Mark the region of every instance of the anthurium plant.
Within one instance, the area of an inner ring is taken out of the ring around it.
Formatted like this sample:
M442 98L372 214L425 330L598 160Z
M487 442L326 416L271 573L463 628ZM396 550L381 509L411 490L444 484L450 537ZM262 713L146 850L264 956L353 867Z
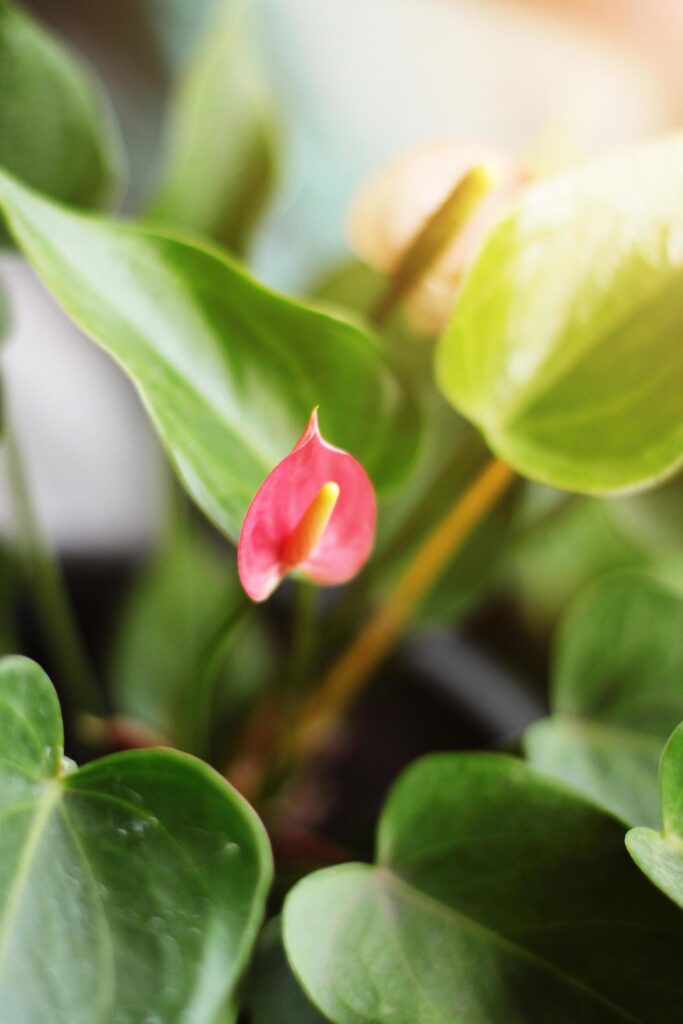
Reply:
M249 43L242 4L217 2L186 57L168 95L171 144L152 197L125 219L114 212L127 166L109 100L82 58L11 0L0 0L0 215L4 245L27 263L68 316L132 381L174 474L165 540L135 577L108 648L92 667L58 558L40 534L10 408L2 424L9 483L17 510L17 540L6 548L0 673L0 1023L5 1024L570 1024L674 1024L683 1006L683 418L683 135L659 138L541 181L511 154L457 139L403 156L369 183L353 203L348 232L359 257L295 297L278 294L254 277L245 255L274 179L278 140L275 102ZM417 670L410 646L419 631L461 624L503 600L512 609L519 643L541 652L548 710L485 751L433 750L394 778L377 821L375 851L344 842L310 810L326 803L325 764L348 740L351 718L380 680L384 702L392 701L392 675ZM20 595L32 605L55 686L18 638L10 617ZM11 323L11 301L2 298L2 328Z

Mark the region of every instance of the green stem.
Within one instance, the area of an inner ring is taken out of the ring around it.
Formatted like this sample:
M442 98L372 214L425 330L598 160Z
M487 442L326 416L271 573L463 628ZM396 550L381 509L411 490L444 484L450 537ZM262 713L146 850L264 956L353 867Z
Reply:
M305 689L312 675L311 667L315 649L314 623L317 591L315 586L306 580L296 580L293 606L291 642L286 674L288 703L296 703L297 698Z
M104 711L104 699L84 647L60 568L43 536L31 498L20 450L14 437L8 433L5 440L8 474L23 557L23 569L35 608L69 702L76 708L100 714Z
M200 669L197 680L187 680L193 688L187 693L186 716L186 728L179 744L185 750L198 756L208 759L210 743L211 724L214 708L215 689L219 678L219 670L226 653L226 649L233 641L235 631L253 607L245 596L228 614L206 646L204 655L200 660Z

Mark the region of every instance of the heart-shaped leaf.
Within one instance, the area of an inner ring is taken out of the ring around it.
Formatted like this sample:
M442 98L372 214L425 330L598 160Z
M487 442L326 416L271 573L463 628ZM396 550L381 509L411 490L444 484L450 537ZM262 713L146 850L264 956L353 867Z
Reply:
M660 778L662 810L664 827L661 833L642 827L633 829L627 834L626 845L635 862L653 883L683 908L683 723L675 730L662 755Z
M441 388L452 403L482 429L493 451L522 474L557 487L581 492L604 493L647 485L670 473L683 461L683 347L679 341L683 302L683 135L676 135L532 188L491 234L464 285L453 320L438 349L437 374Z
M9 0L0 0L0 166L49 195L85 207L99 206L109 198L119 176L121 158L114 140L110 115L98 91L78 63L47 33Z
M249 807L220 777L200 761L170 750L135 751L108 757L73 771L62 762L62 727L57 697L46 675L31 661L13 656L0 662L0 1002L3 1020L31 1024L137 1024L149 1020L195 1024L213 1024L231 999L259 927L270 878L270 858L264 830Z
M531 726L525 736L525 753L538 768L569 784L630 824L660 826L657 778L660 755L670 733L683 717L683 598L641 572L625 572L608 576L589 588L571 608L562 625L556 645L552 691L553 716Z
M636 871L624 848L624 833L618 822L519 761L504 755L434 755L409 768L392 791L379 824L377 866L349 864L315 873L297 884L285 902L284 939L289 961L311 998L335 1024L562 1024L670 1024L679 1011L682 996L683 916Z
M149 212L154 220L215 238L234 251L242 252L274 182L275 166L275 119L268 90L249 37L244 2L221 3L180 83L172 110L170 149L166 173Z
M66 310L132 377L187 490L217 526L235 541L248 505L266 475L297 441L315 405L320 404L321 427L331 442L355 454L378 485L390 483L406 469L418 440L413 411L378 346L358 328L263 289L220 252L148 230L73 213L37 196L6 175L0 175L0 200L17 243Z

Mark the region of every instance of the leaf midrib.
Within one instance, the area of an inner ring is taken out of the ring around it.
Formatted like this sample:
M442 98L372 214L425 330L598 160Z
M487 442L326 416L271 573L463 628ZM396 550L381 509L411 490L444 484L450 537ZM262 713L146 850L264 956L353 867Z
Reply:
M26 888L40 845L41 840L50 816L62 797L62 786L56 778L47 781L35 803L34 819L28 834L19 862L19 869L16 873L10 886L8 896L0 923L0 980L5 970L8 951L10 946L12 927L18 915Z
M568 985L583 993L596 1002L620 1015L627 1024L647 1024L641 1018L632 1016L628 1011L555 965L545 960L485 925L450 906L443 904L401 878L391 868L381 867L376 869L379 884L385 891L393 889L398 892L398 898L404 897L431 913L444 918L459 926L484 935L488 941L512 955L529 962L555 976ZM390 929L396 941L400 943L400 938L396 936L395 929Z

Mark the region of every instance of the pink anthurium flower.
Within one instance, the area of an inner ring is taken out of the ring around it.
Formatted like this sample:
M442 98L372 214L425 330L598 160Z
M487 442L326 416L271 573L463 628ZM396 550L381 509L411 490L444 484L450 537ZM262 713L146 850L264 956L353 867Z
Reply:
M316 408L312 413L305 431L293 449L268 475L251 502L243 523L238 544L238 564L240 579L247 594L255 601L263 601L273 592L288 572L295 571L319 584L334 585L350 580L367 561L373 545L376 522L376 501L371 481L360 463L350 454L327 443L320 435Z

